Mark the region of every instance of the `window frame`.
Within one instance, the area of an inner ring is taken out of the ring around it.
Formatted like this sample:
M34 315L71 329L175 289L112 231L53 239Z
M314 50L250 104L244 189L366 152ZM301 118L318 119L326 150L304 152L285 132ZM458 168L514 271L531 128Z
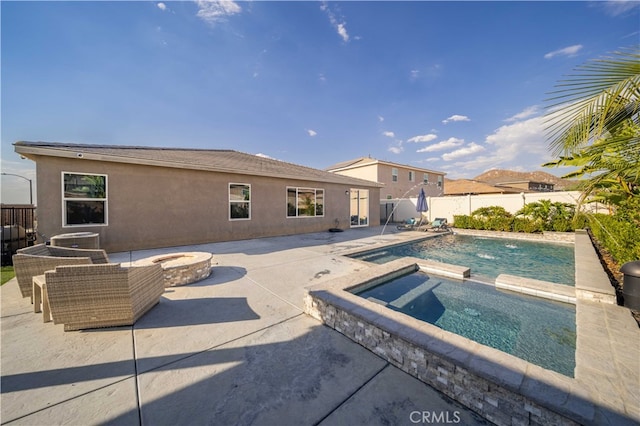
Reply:
M423 173L423 184L425 184L425 185L429 183L429 177L428 173Z
M62 227L65 228L108 226L108 174L99 173L61 171L61 207ZM65 186L66 182L65 178L67 175L86 176L99 176L104 178L104 197L68 197ZM103 217L103 222L85 223L69 223L69 212L67 206L69 202L83 202L102 203Z
M414 182L415 180L415 172L413 170L409 170L408 173L409 182Z
M396 168L392 168L391 170L391 174L392 182L398 182L398 169Z
M326 192L324 188L318 188L298 186L286 186L286 190L285 194L286 200L286 218L310 218L323 217L325 216ZM313 190L314 210L314 215L306 214L300 214L300 192L308 193ZM295 215L290 215L290 191L295 191ZM321 206L321 214L318 214L318 206ZM320 195L321 203L317 203L319 193Z
M252 195L252 191L251 184L246 183L234 182L228 182L228 221L235 221L252 220L252 201L251 203ZM231 200L232 191L231 190L232 186L244 187L248 188L249 199L237 200ZM233 204L248 204L248 217L232 217L232 208L231 208Z

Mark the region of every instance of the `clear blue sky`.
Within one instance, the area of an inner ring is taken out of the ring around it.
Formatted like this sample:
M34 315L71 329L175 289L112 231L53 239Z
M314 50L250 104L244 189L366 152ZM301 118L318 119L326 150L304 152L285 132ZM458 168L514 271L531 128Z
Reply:
M582 63L639 42L640 12L639 2L278 2L264 1L242 2L1 2L2 105L1 110L2 171L35 178L35 164L16 155L11 144L18 140L221 149L232 149L322 169L338 162L365 156L446 172L448 178L471 178L491 168L532 171L551 158L542 124L546 98L556 83ZM2 202L28 202L28 184L19 178L2 176ZM545 170L560 175L561 169Z

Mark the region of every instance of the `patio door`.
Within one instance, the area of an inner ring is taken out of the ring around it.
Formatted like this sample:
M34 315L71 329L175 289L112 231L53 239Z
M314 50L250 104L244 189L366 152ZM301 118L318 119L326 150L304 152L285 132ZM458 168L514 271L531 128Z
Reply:
M368 214L369 216L369 190L361 189L350 189L350 223L351 227L363 227L369 225Z

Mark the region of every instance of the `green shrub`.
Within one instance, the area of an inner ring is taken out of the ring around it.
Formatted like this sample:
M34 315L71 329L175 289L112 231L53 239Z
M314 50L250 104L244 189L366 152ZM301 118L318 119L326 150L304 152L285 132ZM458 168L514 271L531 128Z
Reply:
M572 223L572 227L574 231L577 229L585 229L588 225L589 223L587 215L583 213L579 213L573 218Z
M514 232L537 233L541 233L544 229L543 222L538 220L534 220L524 217L515 217L513 220L513 224L512 229Z
M471 226L475 229L499 231L511 231L513 216L502 207L500 206L481 207L472 212L471 219Z
M512 217L511 213L507 212L505 208L500 206L490 206L488 207L484 207L476 209L472 212L471 216L476 217L488 218L493 217Z
M454 215L453 227L459 228L462 229L468 229L470 225L470 217L466 215Z
M513 217L508 217L497 216L491 217L485 221L486 229L496 231L511 231L513 223Z
M594 236L607 250L620 265L630 261L640 260L640 230L638 224L634 221L628 222L617 217L604 214L592 214L588 216L589 226Z
M554 220L553 220L550 225L551 230L557 232L570 232L574 231L572 220L563 218L558 218Z
M480 230L484 230L486 229L485 224L485 219L472 216L470 219L470 228L473 229Z

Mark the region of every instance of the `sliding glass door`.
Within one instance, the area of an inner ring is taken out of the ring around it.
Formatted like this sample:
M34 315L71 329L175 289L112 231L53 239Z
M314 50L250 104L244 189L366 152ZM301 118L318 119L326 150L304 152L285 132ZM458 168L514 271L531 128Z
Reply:
M361 189L350 189L350 221L351 227L361 227L369 225L369 190Z

